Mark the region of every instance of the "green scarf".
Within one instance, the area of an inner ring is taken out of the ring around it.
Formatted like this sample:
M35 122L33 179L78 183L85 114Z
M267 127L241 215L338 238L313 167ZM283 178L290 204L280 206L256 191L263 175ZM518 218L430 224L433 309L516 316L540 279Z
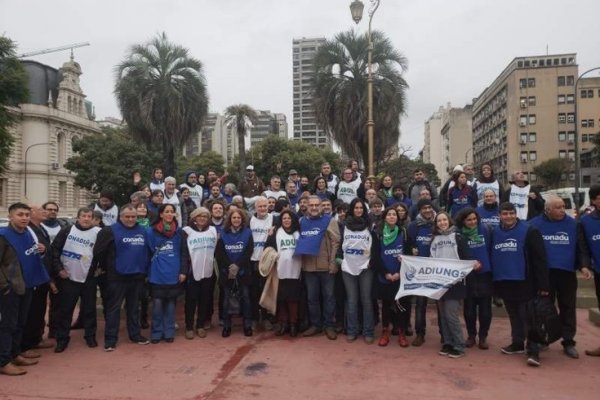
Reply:
M398 226L394 226L394 228L390 229L388 224L384 224L383 233L383 241L384 245L388 246L389 245L395 241L398 235L399 230Z
M467 226L463 226L461 229L461 233L465 236L471 241L478 244L483 242L483 238L480 234L479 236L478 227L470 228L465 227Z

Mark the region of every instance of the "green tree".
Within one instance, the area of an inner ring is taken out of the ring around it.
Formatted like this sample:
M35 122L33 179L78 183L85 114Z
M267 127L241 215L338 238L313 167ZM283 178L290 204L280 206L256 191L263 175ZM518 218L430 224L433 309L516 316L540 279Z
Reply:
M219 176L223 174L225 170L224 166L225 162L222 155L213 151L208 151L196 156L188 158L182 157L177 161L178 170L180 173L178 182L184 183L184 174L188 171L193 171L197 173L206 175L208 170L214 170Z
M151 171L153 167L160 164L161 157L160 153L151 151L135 142L128 133L121 130L103 129L103 134L87 136L73 143L73 150L76 155L70 158L65 165L67 169L75 173L75 184L94 193L98 193L107 190L114 193L116 203L120 205L127 203L132 186L132 177L134 172Z
M256 111L248 105L244 104L228 106L225 112L225 118L227 126L230 127L235 126L238 139L239 169L238 169L240 176L243 176L246 165L245 137L249 129L252 128L258 117Z
M430 163L424 163L420 157L413 159L409 158L406 154L403 153L399 156L388 161L381 166L381 170L386 174L388 174L394 177L394 182L403 185L406 191L408 185L413 181L414 170L418 168L424 171L429 182L436 187L441 185L441 182L434 165Z
M564 181L564 174L572 169L572 162L564 158L554 158L547 160L534 167L533 171L537 176L538 178L542 180L548 189L556 188L560 187L561 181Z
M327 129L334 139L351 158L362 159L365 163L368 159L367 118L368 39L367 34L359 35L355 30L337 34L335 39L326 41L319 49L314 60L316 74L312 82L314 108L319 124ZM405 93L408 86L401 73L407 68L407 59L394 48L389 39L381 32L375 30L372 34L373 48L373 104L375 128L374 143L374 160L376 164L382 161L388 148L396 148L400 132L399 128L400 118L405 110Z
M8 161L11 153L14 140L10 132L10 128L18 119L17 115L9 110L6 106L16 106L21 103L25 103L28 99L29 94L28 87L28 76L23 66L16 56L15 51L16 45L12 40L4 36L0 36L0 173L5 172L8 166Z
M115 92L121 112L134 138L143 142L151 148L160 149L164 157L165 174L175 176L175 154L193 134L199 131L208 109L208 98L201 62L190 56L188 50L169 41L165 33L161 33L146 44L133 46L125 60L116 67L116 79Z

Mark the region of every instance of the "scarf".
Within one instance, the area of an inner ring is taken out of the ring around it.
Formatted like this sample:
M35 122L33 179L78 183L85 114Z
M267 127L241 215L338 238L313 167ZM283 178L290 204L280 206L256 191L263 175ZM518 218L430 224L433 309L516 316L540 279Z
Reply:
M168 238L172 238L175 235L177 227L176 221L174 219L173 223L168 224L163 222L161 219L154 227L155 231L160 232L158 233L162 234Z
M467 226L463 226L461 229L461 233L468 238L468 240L474 243L478 244L483 243L483 239L481 235L479 235L478 227L470 228L465 227Z
M383 233L383 242L386 247L395 241L398 235L399 230L398 226L393 226L395 227L391 230L388 224L384 224Z
M344 222L346 227L350 230L353 231L361 231L365 229L369 226L369 222L367 218L359 218L351 216L348 216Z

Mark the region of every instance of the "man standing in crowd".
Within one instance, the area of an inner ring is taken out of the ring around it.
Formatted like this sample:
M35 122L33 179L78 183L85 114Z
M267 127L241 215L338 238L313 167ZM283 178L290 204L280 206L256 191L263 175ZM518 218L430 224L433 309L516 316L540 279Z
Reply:
M164 193L163 204L172 204L176 211L177 221L180 227L182 223L181 201L182 202L179 194L176 188L176 179L171 176L164 179Z
M49 282L49 277L40 257L38 244L27 227L30 221L30 207L22 203L15 203L8 207L9 217L9 225L0 229L0 370L0 374L12 376L26 374L26 370L19 367L38 364L38 360L25 358L21 354L21 342L24 328L29 310L33 291L38 287Z
M336 175L332 173L331 164L326 162L321 165L321 171L320 176L326 179L327 185L327 189L330 193L335 195L336 189L339 179Z
M151 191L158 190L164 191L165 187L164 186L163 176L164 177L162 168L158 167L157 167L153 169L152 174L151 180L149 184L149 187Z
M61 229L68 225L68 223L64 221L56 218L58 217L59 207L57 203L52 201L50 201L43 204L42 207L46 212L45 218L41 225L45 230L48 234L51 243Z
M261 179L257 177L253 165L248 165L246 168L246 175L241 182L239 186L239 191L241 195L245 198L252 198L259 195L265 191L265 187Z
M191 171L187 171L184 176L185 183L181 184L179 189L184 188L189 188L189 195L191 199L197 207L201 206L203 202L203 195L204 195L202 186L198 185L197 176L196 172Z
M302 255L302 269L307 290L310 326L303 334L303 336L313 336L325 330L326 335L330 340L334 340L338 337L335 328L335 311L336 305L334 293L334 276L338 269L335 258L340 244L340 233L337 221L330 216L321 214L321 201L319 197L313 195L308 198L308 216L300 220L300 235L296 246L295 255ZM323 300L323 309L321 310L321 296Z
M287 183L292 182L295 184L296 188L300 195L302 193L301 190L300 180L298 176L298 172L294 169L290 169L288 175Z
M272 197L276 199L280 197L284 197L286 196L286 192L285 191L281 189L281 178L277 175L275 175L271 177L270 184L270 188L262 193L263 196L267 198Z
M525 180L525 174L521 171L515 171L512 176L511 186L503 195L501 202L508 202L512 203L517 211L517 217L523 221L529 220L544 212L544 201L539 191L531 186L529 182Z
M286 184L286 195L290 203L291 207L295 210L300 198L296 184L294 182L288 181Z
M547 255L544 246L544 240L538 229L518 219L516 206L509 202L505 202L500 205L500 225L494 229L491 246L491 259L495 291L503 300L510 320L512 343L500 350L505 354L522 354L527 350L527 363L531 366L540 366L540 359L539 354L541 345L533 341L529 333L527 322L527 303L537 295L548 296L550 289ZM527 337L527 347L524 346Z
M544 240L544 244L548 258L550 289L551 299L557 300L562 326L563 346L565 354L572 358L580 358L575 346L576 320L577 284L576 269L580 269L586 279L592 279L592 271L581 263L585 261L582 256L586 250L584 234L580 225L571 217L566 215L564 202L560 197L552 196L545 201L545 213L530 220L531 225L537 227L541 233Z
M347 204L350 204L353 199L357 198L364 198L364 186L362 182L359 178L355 177L352 169L348 167L343 170L342 180L338 184L336 188L335 194L337 198Z
M114 204L112 192L104 191L100 193L99 200L91 205L90 206L93 210L101 212L103 216L103 222L104 226L111 226L117 221L118 217L118 207Z
M424 188L428 189L431 196L432 201L436 200L438 196L435 188L426 178L425 174L423 170L419 168L414 170L414 180L410 185L408 189L408 196L411 200L414 205L419 201L420 197L421 190Z
M483 224L490 226L494 228L499 225L500 221L499 214L499 208L495 191L491 189L486 189L483 194L483 204L476 209L476 210L480 217Z
M73 314L77 302L81 297L80 318L85 331L84 336L87 346L93 348L98 346L96 339L96 291L97 281L95 271L92 267L93 249L100 228L92 226L92 210L88 208L80 208L78 211L76 224L60 231L52 245L52 267L59 291L58 295L60 308L56 334L56 342L55 353L61 353L67 348L70 340L70 331Z
M120 321L120 310L124 300L126 301L127 323L127 329L130 340L135 343L144 345L149 343L148 339L141 335L140 330L139 299L149 265L149 253L146 242L145 228L136 223L137 213L133 206L127 205L121 208L119 221L114 225L103 228L98 234L93 251L93 256L106 271L107 277L107 295L105 317L105 341L104 350L108 352L115 350L117 344Z

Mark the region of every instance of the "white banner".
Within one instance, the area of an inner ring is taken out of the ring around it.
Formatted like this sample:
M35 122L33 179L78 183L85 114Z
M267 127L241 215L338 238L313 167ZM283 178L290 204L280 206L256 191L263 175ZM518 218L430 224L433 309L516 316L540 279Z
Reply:
M463 260L408 256L403 255L400 274L400 288L396 296L396 300L402 297L413 295L423 296L438 300L446 293L446 291L459 281L463 279L470 273L474 266L475 261L471 260Z

